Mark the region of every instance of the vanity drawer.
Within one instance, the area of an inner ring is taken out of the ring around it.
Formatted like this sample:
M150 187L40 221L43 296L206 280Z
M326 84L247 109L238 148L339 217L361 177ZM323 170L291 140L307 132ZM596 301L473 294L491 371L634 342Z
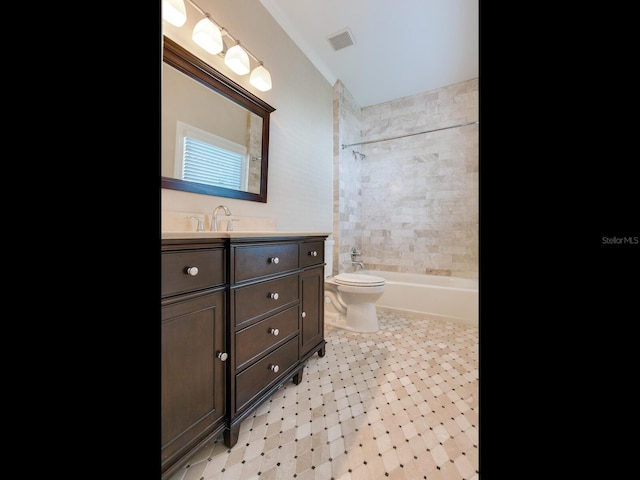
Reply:
M297 243L287 243L283 244L274 244L262 245L240 246L235 247L235 256L234 260L235 268L234 272L235 276L235 282L237 282L273 274L281 273L297 269L299 264L299 247Z
M236 366L237 370L241 369L249 362L265 351L284 341L289 337L298 331L298 307L297 305L259 322L236 333L235 338Z
M298 363L298 336L296 336L253 365L236 376L236 397L235 401L236 413L262 392L265 388L274 383L287 373L289 369Z
M225 284L225 269L224 248L215 249L203 249L188 251L183 250L163 252L161 256L161 296L164 297ZM197 274L192 275L187 271L191 267L197 267Z
M320 241L318 242L305 242L301 243L300 252L300 267L304 267L316 264L324 264L324 241Z
M259 283L244 287L238 288L232 291L232 295L235 312L235 324L240 325L253 319L259 316L266 315L299 300L299 278L298 274L293 274L288 276Z

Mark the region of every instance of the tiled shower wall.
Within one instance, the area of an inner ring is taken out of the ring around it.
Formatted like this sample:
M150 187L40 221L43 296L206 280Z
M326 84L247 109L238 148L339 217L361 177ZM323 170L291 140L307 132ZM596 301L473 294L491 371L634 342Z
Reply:
M334 86L334 159L333 194L334 198L333 207L333 237L335 242L333 253L333 274L345 271L351 271L351 261L350 250L353 246L361 244L360 225L360 216L362 212L361 181L362 163L353 161L352 150L348 148L344 149L340 145L360 142L361 120L361 109L347 89L343 87L342 83L338 80Z
M457 84L361 109L339 81L334 87L334 168L334 273L354 270L349 252L354 246L363 253L361 259L368 270L397 271L478 278L478 230L479 226L478 171L479 153L477 124L426 133L420 132L479 121L478 78ZM387 140L342 148L343 145L382 139Z

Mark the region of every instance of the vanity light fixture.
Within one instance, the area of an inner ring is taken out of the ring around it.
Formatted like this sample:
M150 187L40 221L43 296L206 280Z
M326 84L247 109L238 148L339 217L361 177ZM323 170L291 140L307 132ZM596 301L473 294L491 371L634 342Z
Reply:
M186 0L204 17L195 25L192 35L192 40L210 54L222 56L226 65L237 75L245 75L251 71L249 82L260 91L269 91L272 87L271 75L260 60L245 47L240 45L240 41L232 36L228 31L212 18L210 14L202 9L192 0ZM180 27L186 22L185 6L183 0L163 0L163 19L175 26ZM233 46L226 48L223 36L227 37L233 42ZM256 65L252 72L250 56Z
M269 91L272 87L271 77L269 71L262 65L261 61L258 66L253 70L250 76L250 83L260 91Z
M183 26L186 21L186 12L185 5L183 0L163 0L162 16L164 20L168 21L168 22L177 27Z
M207 17L202 19L195 25L192 36L193 41L209 53L215 55L223 51L224 45L220 29Z
M227 66L238 75L244 75L250 72L250 64L249 57L245 50L241 47L239 42L234 46L232 47L226 52L224 61Z

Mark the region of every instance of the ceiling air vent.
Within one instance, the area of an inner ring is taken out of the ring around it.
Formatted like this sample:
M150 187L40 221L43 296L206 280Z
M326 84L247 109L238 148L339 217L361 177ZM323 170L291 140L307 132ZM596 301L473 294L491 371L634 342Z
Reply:
M328 39L332 46L335 51L345 48L354 44L353 36L348 28L333 34L328 37Z

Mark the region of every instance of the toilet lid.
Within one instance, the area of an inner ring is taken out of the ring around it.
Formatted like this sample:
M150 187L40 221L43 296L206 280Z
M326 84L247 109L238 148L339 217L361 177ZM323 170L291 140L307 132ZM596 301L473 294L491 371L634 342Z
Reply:
M380 286L385 285L385 279L381 277L365 274L346 273L342 273L335 276L334 280L336 284L356 286Z

